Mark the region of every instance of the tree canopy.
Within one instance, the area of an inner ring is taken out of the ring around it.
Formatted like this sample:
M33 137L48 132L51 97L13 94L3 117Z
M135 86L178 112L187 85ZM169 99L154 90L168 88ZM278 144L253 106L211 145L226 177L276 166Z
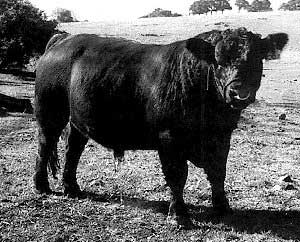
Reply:
M280 7L279 9L281 10L285 10L292 11L300 10L300 0L291 0L286 3L283 3Z
M190 13L194 15L197 14L202 14L206 13L210 11L209 8L209 4L207 0L200 0L196 1L191 5L189 11L190 9Z
M53 13L55 19L60 23L76 22L77 21L73 15L74 15L70 10L62 8L56 8Z
M216 12L217 11L221 11L223 13L224 10L232 10L232 8L230 4L227 0L217 0L213 1L213 6Z
M232 8L230 4L227 0L197 0L199 1L195 1L190 7L190 9L189 9L191 14L201 14L216 11L220 11L223 13L224 10L231 10Z
M268 0L254 0L248 9L248 11L253 12L259 12L268 11L272 11L271 4L272 3Z
M31 56L41 53L43 53L45 47L49 39L56 31L57 21L48 21L45 14L26 0L1 0L0 3L0 69L12 66L20 67L27 63Z
M236 0L235 4L238 8L239 11L242 9L248 10L250 6L249 2L246 0Z
M144 16L143 16L139 18L144 18L161 17L175 17L182 16L182 15L177 13L173 13L169 10L164 10L160 8L156 8L154 11Z

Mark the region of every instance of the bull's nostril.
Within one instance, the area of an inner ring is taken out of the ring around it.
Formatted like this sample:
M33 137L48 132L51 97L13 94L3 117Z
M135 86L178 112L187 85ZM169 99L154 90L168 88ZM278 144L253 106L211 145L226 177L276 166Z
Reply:
M236 91L232 89L230 89L229 92L229 96L232 98L234 98L238 96L238 95L237 91Z
M251 93L249 92L244 95L240 95L242 94L238 92L240 91L234 89L230 89L229 92L230 99L231 98L239 101L243 101L248 100L251 95Z
M247 95L246 95L243 97L242 97L239 95L236 96L235 99L242 101L248 100L250 96L250 92L248 92Z

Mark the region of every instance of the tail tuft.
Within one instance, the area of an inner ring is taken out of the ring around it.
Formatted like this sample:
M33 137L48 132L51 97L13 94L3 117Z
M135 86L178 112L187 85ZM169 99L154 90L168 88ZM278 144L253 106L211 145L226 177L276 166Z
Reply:
M50 170L54 179L58 179L57 176L57 172L60 168L60 165L57 153L57 150L56 147L52 154L48 162L48 166L49 172Z

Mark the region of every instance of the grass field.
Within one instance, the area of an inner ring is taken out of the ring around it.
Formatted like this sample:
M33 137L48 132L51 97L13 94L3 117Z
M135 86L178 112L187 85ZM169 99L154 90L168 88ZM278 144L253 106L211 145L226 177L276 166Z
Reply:
M185 189L185 197L195 228L188 230L178 230L166 224L169 194L164 182L157 153L153 151L127 151L125 155L126 161L121 171L115 174L113 170L113 159L112 153L93 141L89 142L82 156L77 175L80 186L88 194L88 198L79 200L57 195L45 196L36 195L33 191L32 176L34 172L36 148L36 127L33 116L23 114L9 113L0 117L0 241L250 241L300 241L300 76L300 12L276 12L272 13L256 13L227 15L197 16L173 18L142 19L131 22L74 23L59 26L71 33L94 33L104 36L114 36L127 38L146 43L166 43L190 37L207 30L243 26L264 36L274 32L285 32L289 34L290 41L280 60L265 62L264 75L256 102L244 111L239 126L233 134L227 169L226 189L234 214L221 218L215 217L211 210L210 188L203 170L189 164L189 177ZM34 83L21 80L9 75L0 75L0 92L14 96L33 98ZM57 191L62 191L61 174L58 180L50 179L52 188ZM63 141L59 142L59 157L63 158ZM292 182L282 182L281 177L291 176ZM285 119L278 118L283 114L287 115Z

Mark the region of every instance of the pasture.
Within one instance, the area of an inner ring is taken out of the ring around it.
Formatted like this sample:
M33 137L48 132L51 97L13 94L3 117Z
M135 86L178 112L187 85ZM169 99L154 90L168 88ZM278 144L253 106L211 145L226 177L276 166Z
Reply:
M125 156L126 161L119 172L115 173L112 152L90 140L82 156L77 175L79 184L87 194L86 199L73 199L65 197L60 194L48 196L36 195L33 191L32 177L34 173L36 149L36 128L34 116L14 113L0 114L0 241L300 241L300 52L300 12L271 12L263 13L219 14L172 18L142 19L131 22L74 23L61 25L60 28L71 33L94 33L103 36L114 36L127 38L146 43L167 43L188 38L208 30L232 28L244 26L250 30L265 35L276 32L286 32L289 36L290 40L280 60L265 62L264 67L264 74L261 87L258 93L256 102L244 110L238 127L233 134L227 169L226 189L228 198L234 213L220 218L213 215L211 207L210 188L203 170L189 164L189 175L185 190L185 199L195 227L189 230L178 230L166 224L169 196L161 170L157 154L153 151L126 151ZM27 81L8 75L0 75L0 92L13 96L33 98L34 82ZM58 180L50 179L52 189L62 193L61 173ZM64 143L61 139L58 149L62 167ZM282 181L282 177L291 178L289 182Z

